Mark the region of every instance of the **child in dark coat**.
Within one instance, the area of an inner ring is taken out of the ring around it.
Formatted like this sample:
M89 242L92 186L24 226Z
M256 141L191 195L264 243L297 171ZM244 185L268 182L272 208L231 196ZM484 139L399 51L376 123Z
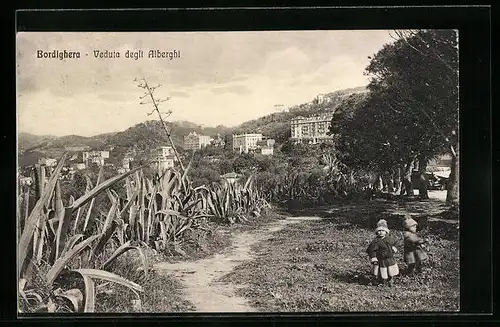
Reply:
M404 260L408 267L408 273L414 273L412 272L420 273L422 268L422 263L428 259L428 255L424 250L423 245L428 241L419 237L416 231L417 226L417 222L408 215L407 215L403 223L403 226L405 230L403 234L404 236Z
M373 266L373 280L374 284L378 284L379 279L381 279L382 283L391 286L393 282L393 277L399 274L399 269L394 257L394 253L397 253L397 240L390 235L386 220L382 219L378 221L376 229L375 228L376 237L370 244L367 249L367 253Z

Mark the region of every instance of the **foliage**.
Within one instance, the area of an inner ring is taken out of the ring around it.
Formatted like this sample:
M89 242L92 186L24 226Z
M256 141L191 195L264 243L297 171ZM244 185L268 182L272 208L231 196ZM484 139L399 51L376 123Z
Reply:
M36 173L35 196L35 207L24 206L18 210L22 224L22 232L19 238L19 292L21 302L25 308L53 312L60 309L56 304L56 299L67 298L72 304L72 311L93 312L95 304L95 279L106 280L129 287L138 292L142 291L141 287L110 272L95 268L106 266L126 251L134 249L141 253L140 249L135 247L121 248L106 247L116 227L114 220L117 204L115 200L102 226L96 226L91 236L85 233L86 224L81 231L80 225L72 222L77 221L83 207L90 203L89 212L91 212L92 202L99 193L108 191L111 197L110 187L124 179L134 171L108 179L93 187L89 183L88 192L76 199L72 199L67 206L63 203L59 178L65 160L64 156L51 174L45 179L45 167L40 167ZM35 280L40 277L36 272L38 267L46 267L44 286L49 298L40 296ZM29 190L21 190L20 198L30 202ZM84 287L75 287L75 279L83 283ZM76 279L70 275L80 275Z
M209 213L219 222L232 224L233 223L247 220L249 216L257 217L261 215L262 211L270 207L267 201L261 197L258 190L254 187L253 176L250 176L243 186L239 183L226 183L222 186L216 187L212 190L202 187L205 192L202 201L203 208L206 208Z
M453 31L420 31L407 38L402 38L392 44L385 45L372 59L365 72L373 77L368 87L370 91L369 97L359 104L357 110L349 112L341 111L333 119L330 133L339 135L339 150L344 153L350 165L384 171L404 164L408 158L423 157L427 161L433 157L444 152L458 131L458 65L456 36Z
M90 170L77 174L72 184L67 183L62 187L61 173L65 160L64 156L52 172L44 166L37 166L34 170L34 186L20 188L18 214L21 233L19 237L20 280L21 312L41 311L58 312L65 310L75 312L91 312L95 311L98 289L102 288L102 281L123 285L138 294L136 301L140 301L141 286L112 272L115 262L124 255L134 251L141 262L141 271L145 274L149 271L143 248L151 248L157 253L175 253L183 255L186 236L197 230L204 230L209 219L224 223L233 223L261 215L269 206L256 190L250 177L244 186L228 184L194 187L189 178L192 160L182 174L174 169L158 172L151 179L144 175L141 166L115 177L103 167L97 172ZM65 191L73 192L69 197ZM43 282L35 282L39 278Z

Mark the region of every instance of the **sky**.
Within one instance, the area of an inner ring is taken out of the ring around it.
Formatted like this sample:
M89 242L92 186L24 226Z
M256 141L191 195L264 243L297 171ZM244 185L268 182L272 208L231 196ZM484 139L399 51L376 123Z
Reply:
M144 90L140 88L134 78L145 78L150 85L162 84L155 92L155 97L169 100L160 104L161 110L172 110L169 120L184 120L207 126L225 125L233 126L287 107L311 101L316 95L342 89L366 85L370 78L362 73L369 63L368 56L374 56L385 44L394 42L387 30L366 31L181 32L91 33L19 32L16 37L17 74L16 78L18 131L41 135L60 136L74 134L85 136L122 131L136 124L154 118L148 115L152 105L140 105ZM38 50L49 52L54 50L80 51L80 59L68 59L37 58ZM180 51L179 58L148 58L148 51L157 49L163 51ZM94 58L94 50L120 52L120 58ZM144 57L137 60L124 57L127 50L144 52Z

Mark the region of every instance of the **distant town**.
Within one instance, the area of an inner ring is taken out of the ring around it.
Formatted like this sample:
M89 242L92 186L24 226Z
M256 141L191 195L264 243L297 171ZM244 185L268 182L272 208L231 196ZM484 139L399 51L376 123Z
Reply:
M87 146L73 146L64 148L72 154L69 158L67 165L62 168L62 178L72 179L73 175L78 171L86 169L92 166L103 166L116 169L118 173L124 173L130 171L133 162L138 154L135 148L130 148L124 156L119 167L107 162L114 149L112 145L103 150L97 150ZM332 139L327 133L329 124L333 116L332 114L322 114L305 117L299 116L290 120L290 129L291 135L290 139L293 143L314 144L328 142ZM254 154L266 156L274 155L275 140L260 133L232 134L232 150L239 153ZM193 131L184 137L184 143L183 150L195 152L209 146L220 148L226 147L224 139L219 134L214 137L197 133ZM153 166L161 171L175 167L178 163L172 146L164 145L152 149L149 159L153 162ZM32 179L29 175L29 171L32 165L19 167L20 185L29 185L33 183ZM36 164L54 169L58 162L56 158L40 157Z

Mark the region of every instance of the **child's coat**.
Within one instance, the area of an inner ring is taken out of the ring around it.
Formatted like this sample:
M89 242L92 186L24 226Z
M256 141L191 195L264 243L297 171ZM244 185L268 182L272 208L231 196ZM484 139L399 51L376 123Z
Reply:
M424 262L429 258L425 251L421 247L421 245L426 242L416 234L410 231L404 231L404 260L407 265Z
M397 242L391 235L387 234L384 238L377 237L372 241L368 247L366 252L368 253L371 262L378 261L378 265L374 265L373 271L373 275L379 276L383 279L387 279L391 277L395 276L399 274L399 269L397 264L394 258L394 250L398 244Z

